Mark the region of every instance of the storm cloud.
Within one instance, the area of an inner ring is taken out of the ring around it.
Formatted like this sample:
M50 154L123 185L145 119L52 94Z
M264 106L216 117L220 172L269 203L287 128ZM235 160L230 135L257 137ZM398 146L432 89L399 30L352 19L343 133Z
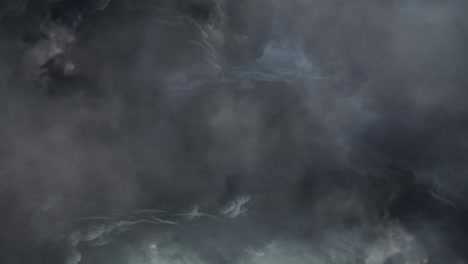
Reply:
M468 128L467 85L468 4L463 1L412 0L408 1L330 0L86 0L3 0L0 4L0 262L7 264L38 263L201 263L338 263L390 264L467 263L468 180L467 175Z

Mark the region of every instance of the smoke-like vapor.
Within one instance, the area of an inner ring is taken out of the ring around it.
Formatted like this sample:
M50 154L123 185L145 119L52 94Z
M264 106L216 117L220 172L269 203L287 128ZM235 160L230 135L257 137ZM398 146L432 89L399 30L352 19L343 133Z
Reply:
M406 264L467 263L468 207L467 187L468 109L466 105L468 24L465 14L468 4L460 0L358 1L330 0L85 0L0 0L0 264L164 263L253 263L324 263Z

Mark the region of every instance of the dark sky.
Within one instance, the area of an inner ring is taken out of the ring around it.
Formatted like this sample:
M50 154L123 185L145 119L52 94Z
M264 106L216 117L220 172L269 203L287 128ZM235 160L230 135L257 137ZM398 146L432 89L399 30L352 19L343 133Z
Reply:
M0 9L0 263L5 264L157 264L274 264L291 263L382 264L467 263L468 209L468 39L468 2L460 0L355 1L327 0L1 0Z

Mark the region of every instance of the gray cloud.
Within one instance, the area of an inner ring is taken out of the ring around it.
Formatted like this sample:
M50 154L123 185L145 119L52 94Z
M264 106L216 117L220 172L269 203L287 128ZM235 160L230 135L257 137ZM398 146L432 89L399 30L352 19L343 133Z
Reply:
M0 263L361 263L372 264L405 263L465 263L468 259L464 250L467 218L466 175L466 67L466 4L462 1L349 1L296 0L287 2L262 0L220 1L209 0L173 1L125 0L102 1L3 1L0 5L0 140L0 209L3 215L0 228Z

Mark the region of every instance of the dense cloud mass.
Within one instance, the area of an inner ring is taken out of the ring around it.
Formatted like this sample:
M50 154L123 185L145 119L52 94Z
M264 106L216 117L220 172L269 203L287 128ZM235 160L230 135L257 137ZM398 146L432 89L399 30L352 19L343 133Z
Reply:
M109 264L277 264L281 263L302 264L409 264L468 263L468 89L468 35L467 2L462 0L351 1L335 0L1 0L0 11L0 264Z

